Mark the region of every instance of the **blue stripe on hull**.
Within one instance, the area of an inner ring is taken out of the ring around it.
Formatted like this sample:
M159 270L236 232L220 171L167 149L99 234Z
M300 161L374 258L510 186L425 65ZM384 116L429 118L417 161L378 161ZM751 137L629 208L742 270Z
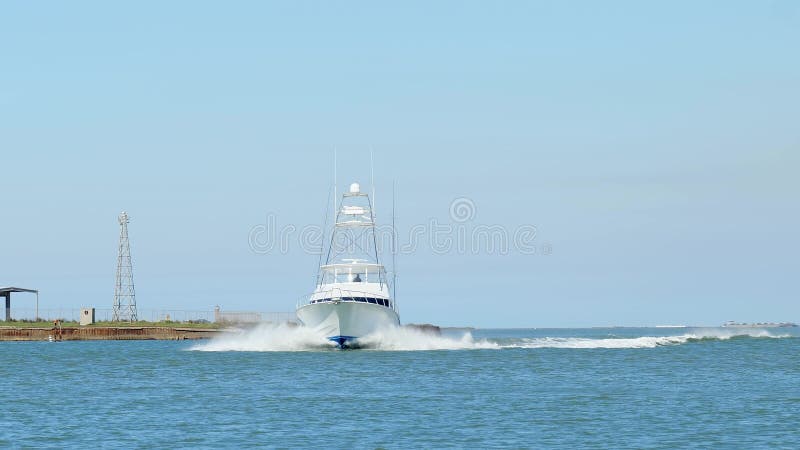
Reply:
M353 336L334 336L327 338L331 341L335 342L338 346L340 348L346 348L349 341L353 341L357 338Z

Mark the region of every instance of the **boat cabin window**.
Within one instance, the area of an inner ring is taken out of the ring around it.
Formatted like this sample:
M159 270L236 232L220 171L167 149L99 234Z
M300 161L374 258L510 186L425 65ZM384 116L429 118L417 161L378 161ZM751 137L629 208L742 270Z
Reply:
M343 283L378 283L385 282L385 273L377 267L365 266L352 267L343 266L345 267L327 268L324 269L322 275L322 284Z

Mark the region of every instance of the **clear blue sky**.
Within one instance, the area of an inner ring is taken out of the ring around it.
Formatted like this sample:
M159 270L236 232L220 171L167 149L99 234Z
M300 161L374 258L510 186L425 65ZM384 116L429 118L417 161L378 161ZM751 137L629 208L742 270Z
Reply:
M0 5L0 284L40 288L42 307L111 307L120 210L128 211L139 308L292 310L296 298L312 289L316 258L293 246L287 254L251 252L248 243L250 230L274 213L279 225L321 224L331 178L332 148L339 148L341 186L352 180L369 182L369 146L375 149L379 218L386 222L392 179L397 181L400 233L434 218L445 224L453 198L469 197L477 207L472 225L537 226L536 244L552 247L552 254L436 254L424 246L400 259L399 299L403 321L458 325L525 327L685 323L714 325L726 320L800 320L798 269L800 217L800 4L792 1L536 2L288 2L11 2Z

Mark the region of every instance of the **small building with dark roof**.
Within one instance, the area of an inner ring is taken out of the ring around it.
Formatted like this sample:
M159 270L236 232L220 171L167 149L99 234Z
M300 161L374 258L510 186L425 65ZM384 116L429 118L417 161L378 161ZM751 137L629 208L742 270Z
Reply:
M36 293L36 319L38 319L38 290L34 289L30 289L14 287L0 287L0 297L5 297L5 321L11 321L11 293Z

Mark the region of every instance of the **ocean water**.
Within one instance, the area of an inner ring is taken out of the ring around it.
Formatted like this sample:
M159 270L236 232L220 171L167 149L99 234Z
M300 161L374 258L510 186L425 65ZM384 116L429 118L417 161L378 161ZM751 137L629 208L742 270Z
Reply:
M214 448L271 447L374 448L488 448L798 448L800 444L800 334L797 329L733 330L716 328L566 329L450 331L440 338L406 330L382 332L365 340L362 349L340 351L303 329L262 327L211 341L0 342L0 447Z

